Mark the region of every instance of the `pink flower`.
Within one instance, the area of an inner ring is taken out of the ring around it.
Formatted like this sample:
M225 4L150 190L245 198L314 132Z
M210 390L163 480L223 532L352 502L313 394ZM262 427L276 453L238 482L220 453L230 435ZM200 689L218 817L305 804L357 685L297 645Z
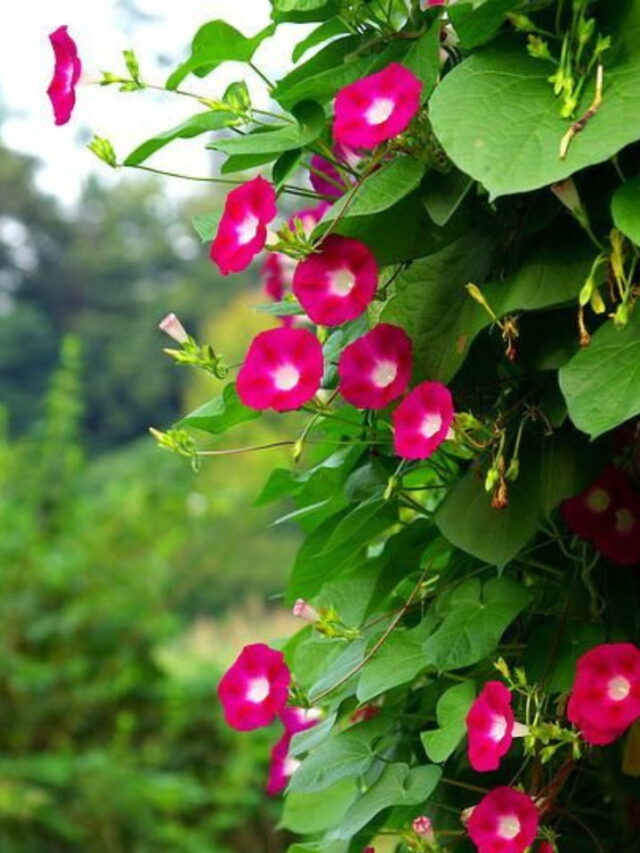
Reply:
M292 611L293 616L309 622L314 623L319 620L319 613L313 606L303 599L300 598L295 601Z
M615 494L611 511L604 523L593 531L593 541L595 546L602 555L613 562L622 565L635 565L640 563L640 496L629 488Z
M187 341L189 336L184 327L179 319L174 313L170 313L159 323L158 328L178 343L183 343Z
M404 393L409 383L412 365L412 347L411 340L401 328L390 324L382 323L347 346L341 356L338 369L340 379L339 390L346 401L359 408L378 409L384 408L394 399Z
M69 35L66 26L61 26L49 35L55 58L55 64L53 76L47 92L53 108L56 125L63 125L69 121L76 102L75 88L81 74L82 67L75 42Z
M367 246L357 240L332 234L323 241L319 251L308 256L296 268L293 280L293 291L313 323L332 326L341 324L354 319L362 314L375 295L378 279L378 270L376 260Z
M498 769L501 759L508 751L511 745L513 736L514 718L511 706L511 693L505 685L498 681L491 681L486 683L482 691L472 705L466 718L469 746L469 759L473 769L480 772L492 771Z
M274 796L285 788L290 778L299 766L301 762L289 755L291 736L285 732L272 749L268 780L266 788L266 791L269 796Z
M392 417L393 423L395 452L400 456L407 459L423 459L429 457L448 436L454 414L452 397L448 388L437 382L423 382L411 391L395 410Z
M267 181L260 176L232 190L227 196L223 213L216 236L211 246L210 257L223 275L243 270L250 264L254 256L263 249L267 238L267 226L277 214L275 188Z
M412 827L413 831L421 838L430 843L435 842L435 834L433 829L432 822L427 816L418 816L413 820Z
M289 225L292 229L296 227L296 222L300 223L305 234L309 237L316 226L321 220L325 213L331 206L328 202L323 201L314 207L310 208L306 208L293 214L289 219Z
M336 98L333 131L335 140L345 146L356 149L371 149L403 132L420 108L420 97L423 83L410 71L398 63L393 63L382 70L348 85L339 91Z
M281 301L285 293L287 279L286 272L286 262L288 257L279 253L269 253L263 265L262 270L263 284L266 294L275 302Z
M285 730L290 736L314 727L323 716L321 709L317 708L306 708L290 706L283 709L280 714L280 718L285 728Z
M640 649L631 643L601 644L587 652L578 660L576 675L567 709L568 719L577 726L586 741L594 745L605 745L617 739L640 715Z
M538 811L532 799L527 795L510 787L498 787L488 793L472 811L467 823L467 829L472 840L480 853L523 853L533 842L537 833L539 821Z
M283 709L286 704L291 677L290 672L281 653L263 644L253 644L244 647L237 659L220 680L218 687L218 696L222 705L226 721L229 726L240 731L247 731L269 725Z
M323 157L319 154L314 154L310 161L310 170L309 177L312 187L320 194L335 199L340 198L352 184L338 169L331 161ZM340 156L341 148L337 144L334 148L334 153L338 160L347 159Z
M311 399L319 388L323 373L323 357L321 345L312 333L304 329L283 328L268 330L258 334L251 344L237 379L237 388L240 399L247 406L260 410L272 408L279 412L296 409Z

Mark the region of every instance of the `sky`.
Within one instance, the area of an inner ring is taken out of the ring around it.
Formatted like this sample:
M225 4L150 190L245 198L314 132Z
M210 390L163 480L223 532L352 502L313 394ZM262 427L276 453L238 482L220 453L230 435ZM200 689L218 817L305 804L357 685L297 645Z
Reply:
M207 21L222 18L250 37L269 23L270 0L17 0L3 9L3 23L0 35L0 103L9 116L2 129L3 142L11 147L37 156L43 162L38 177L39 186L69 205L77 198L83 180L95 171L106 181L118 179L84 147L94 133L111 140L121 160L142 141L175 125L200 109L195 101L169 93L141 92L122 94L117 88L86 84L79 87L76 109L70 123L56 128L46 93L54 62L47 34L64 24L77 42L83 65L83 77L96 81L102 71L123 72L122 49L135 48L145 80L162 85L171 69L188 55L190 42L198 27ZM269 100L263 83L248 67L229 62L203 80L190 76L182 86L209 97L221 97L228 83L245 78L257 103L264 106ZM209 175L212 155L203 149L203 138L175 143L155 155L148 164L168 170L199 175ZM253 60L268 76L279 77L288 64L293 44L303 36L302 27L291 25L280 27L277 35L263 43ZM167 179L167 192L181 193L196 185ZM133 15L126 9L133 6L137 12Z

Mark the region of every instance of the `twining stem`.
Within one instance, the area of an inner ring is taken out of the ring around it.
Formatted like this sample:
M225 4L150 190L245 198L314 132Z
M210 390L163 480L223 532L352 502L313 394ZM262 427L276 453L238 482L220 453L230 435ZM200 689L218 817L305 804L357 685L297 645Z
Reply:
M316 703L337 689L348 681L366 666L366 665L382 646L397 626L411 605L415 597L419 591L424 581L429 570L429 566L421 575L420 578L405 603L391 623L371 649L360 662L334 684L312 697L312 701Z
M272 90L275 88L275 84L252 62L247 63L257 75L263 80L270 90Z
M445 784L482 794L488 794L489 789L452 779L447 777L441 776L439 781Z

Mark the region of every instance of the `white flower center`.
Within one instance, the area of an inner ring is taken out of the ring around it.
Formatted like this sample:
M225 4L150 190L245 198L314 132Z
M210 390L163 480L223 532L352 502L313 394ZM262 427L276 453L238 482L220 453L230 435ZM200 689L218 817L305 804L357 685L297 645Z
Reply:
M423 437L430 438L436 434L442 428L442 419L440 415L436 413L430 413L423 418L420 430Z
M503 716L494 716L492 724L489 733L490 739L497 743L503 739L507 730L507 719Z
M500 817L498 824L497 833L500 838L507 840L512 840L521 832L521 823L515 815L511 814Z
M390 116L395 108L395 104L393 100L389 98L382 98L375 98L365 113L365 120L370 125L378 125L384 123Z
M375 385L380 388L387 388L396 378L398 369L396 363L389 361L379 361L376 365L372 372L371 377L372 380Z
M330 274L330 291L335 295L343 297L347 296L353 289L356 283L355 275L349 270L344 268L335 271Z
M281 391L288 391L293 389L298 384L300 377L300 373L294 365L290 364L284 364L275 370L273 374L274 383L277 389Z
M269 681L264 676L250 680L248 688L246 698L251 702L256 704L262 702L269 694L270 688Z
M289 756L284 760L283 772L286 778L291 777L296 770L297 770L301 763L298 759Z
M257 233L259 223L259 219L254 214L248 214L240 223L237 227L236 232L238 240L238 244L242 246L254 239Z
M610 680L607 685L607 696L613 701L622 701L627 698L631 690L631 684L628 679L623 676L617 676Z

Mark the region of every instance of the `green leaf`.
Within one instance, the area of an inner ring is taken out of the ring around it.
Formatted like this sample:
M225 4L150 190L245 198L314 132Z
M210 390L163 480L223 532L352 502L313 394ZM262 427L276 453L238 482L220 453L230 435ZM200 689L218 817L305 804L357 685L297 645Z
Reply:
M303 156L303 148L298 148L286 151L281 154L273 165L272 174L272 180L276 190L279 192L283 187L291 176L295 174L301 163Z
M414 263L396 279L394 294L381 314L381 320L402 326L413 339L417 380L430 379L448 382L462 365L477 334L492 322L489 314L468 295L465 287L468 282L482 282L490 268L493 246L493 236L474 229L440 251ZM588 273L592 260L592 250L577 232L568 245L566 239L550 241L547 233L543 240L532 243L523 262L517 271L503 280L484 283L481 288L492 308L499 317L515 311L543 309L566 303L577 296Z
M235 136L231 138L217 140L206 147L232 155L263 155L282 152L305 147L315 140L323 130L325 121L324 109L318 104L312 101L305 101L296 105L292 111L298 123L281 125L272 130L267 130L260 128L259 132L252 132L243 136Z
M203 243L211 242L216 235L218 227L222 214L221 209L214 212L210 212L194 215L192 222L194 228Z
M326 229L326 225L330 224L340 217L341 222L357 217L374 215L387 210L417 188L424 174L424 165L410 156L398 156L364 180L355 192L348 192L332 206L319 225L316 233L319 237ZM341 217L341 213L347 207L346 213Z
M273 161L277 158L278 152L268 152L270 153L244 154L236 154L228 156L222 165L220 171L222 175L231 174L242 172L264 165Z
M505 630L529 601L528 593L516 582L509 577L491 579L483 585L478 579L467 579L449 595L441 606L444 617L442 623L423 645L428 664L440 670L453 670L471 666L494 652Z
M248 38L223 20L216 20L203 25L196 34L192 43L190 57L171 74L166 83L166 89L175 90L190 73L194 73L203 78L225 61L250 62L255 52L262 42L275 32L275 25L271 24L252 37Z
M305 793L290 791L285 799L281 826L295 833L306 834L324 831L340 823L350 805L354 802L358 795L356 780L352 778L345 778L319 792ZM327 847L327 852L333 848ZM320 848L324 853L325 848Z
M601 107L572 142L565 160L559 158L559 144L569 125L559 114L559 102L554 96L548 78L553 66L527 56L520 46L516 52L495 48L473 54L449 73L436 89L430 101L430 116L435 133L447 154L459 168L483 184L492 197L535 189L563 179L585 167L608 159L622 148L640 137L640 56L636 40L635 50L627 52L619 63L606 69L604 102ZM593 98L593 84L589 83L576 114L582 115Z
M327 0L272 0L273 9L277 12L292 12L290 11L303 12L314 11L327 5Z
M261 413L243 405L237 394L235 383L227 384L221 394L185 417L178 424L183 427L193 427L218 436L236 425L261 417Z
M341 9L342 0L311 0L310 5L307 5L304 0L294 6L291 0L289 0L290 9L285 10L279 7L281 6L279 0L273 0L272 18L278 23L286 22L301 23L309 23L325 20L339 13Z
M374 760L376 745L389 726L389 722L379 718L375 718L339 733L324 742L310 753L291 778L290 790L304 793L309 793L326 789L339 780L349 777L353 778L366 771Z
M356 693L359 702L366 702L381 693L411 681L428 665L422 646L425 638L419 632L413 631L394 631L374 657L367 663L361 674Z
M210 111L197 114L189 118L179 125L155 136L144 142L128 155L124 162L124 166L133 166L141 164L153 154L175 140L192 138L209 131L218 130L225 127L235 117L231 113L224 111Z
M607 322L595 333L589 346L579 351L559 372L560 386L567 404L569 415L576 427L594 438L614 428L640 412L640 310L636 309L627 326L618 330L612 322Z
M436 708L436 715L439 728L421 733L420 737L427 756L432 762L441 763L446 761L456 748L466 733L466 716L475 696L475 688L472 681L455 685L447 690L440 696Z
M550 694L569 691L575 679L576 665L578 658L594 647L607 641L604 625L572 621L570 629L562 631L562 624L555 623L544 625L533 631L525 653L524 663L528 677L533 682L543 685L545 692ZM550 657L548 649L554 649L556 653Z
M413 806L423 803L436 787L441 775L441 768L431 765L410 768L405 763L388 764L376 782L358 798L345 814L341 824L336 833L338 838L350 838L359 832L373 818L382 811L393 806Z
M307 51L311 49L317 45L334 37L349 32L343 21L338 18L332 18L319 25L312 32L296 45L293 51L292 58L293 62L297 63Z
M640 175L619 187L613 195L611 209L613 221L617 228L636 244L640 246Z
M422 200L426 210L434 223L440 226L444 226L459 207L473 185L473 179L454 168L451 172L443 173L433 170L429 172L423 192Z
M439 77L440 63L439 51L440 45L441 22L437 20L430 29L414 42L404 58L402 64L416 75L423 82L422 101L426 100L432 92Z
M460 3L447 10L455 31L458 36L463 47L468 50L490 41L505 21L505 13L519 6L519 0L486 0L480 5L472 2Z

